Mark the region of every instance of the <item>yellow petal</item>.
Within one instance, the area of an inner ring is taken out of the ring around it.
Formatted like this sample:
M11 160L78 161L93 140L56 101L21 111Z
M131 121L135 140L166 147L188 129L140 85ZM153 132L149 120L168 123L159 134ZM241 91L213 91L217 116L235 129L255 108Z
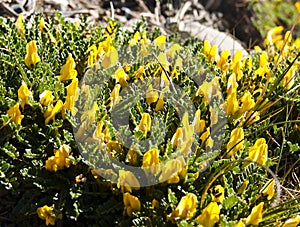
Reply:
M38 56L36 43L34 40L27 43L26 48L26 53L25 60L24 60L27 67L30 68L32 64L34 65L38 62L40 61L40 57Z
M25 104L29 104L29 99L28 101L29 96L33 95L32 94L29 90L27 86L23 80L22 83L22 84L18 90L18 98L21 99L21 106L23 110L25 105Z
M266 184L266 186L264 190L262 191L263 195L268 195L267 199L270 200L272 199L275 193L274 186L275 184L274 179L269 180Z
M214 227L214 226L219 220L220 209L217 203L216 202L212 202L208 204L208 206L203 209L202 214L197 217L196 219L199 225L201 225L204 227Z
M262 216L262 214L264 203L265 202L262 202L260 203L252 209L251 214L247 217L246 221L246 225L254 225L256 226L261 222L263 214Z
M162 35L158 37L154 40L154 43L159 49L164 50L165 48L166 40L166 36Z
M63 66L61 70L60 75L58 78L59 81L63 81L73 79L77 76L77 72L75 68L76 65L74 59L71 54L69 54L66 61L65 65Z
M138 127L139 130L142 131L145 136L146 136L149 131L150 133L151 122L151 118L149 114L147 113L143 113L142 116L140 123Z

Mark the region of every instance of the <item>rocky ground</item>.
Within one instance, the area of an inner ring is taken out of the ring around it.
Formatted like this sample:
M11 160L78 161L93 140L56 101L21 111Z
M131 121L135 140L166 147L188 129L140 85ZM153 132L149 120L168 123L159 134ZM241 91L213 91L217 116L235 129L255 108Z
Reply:
M131 1L127 0L105 1L93 0L88 1L80 0L1 0L0 5L0 16L16 18L21 12L27 20L34 13L42 12L48 16L53 16L56 10L61 12L63 16L72 20L78 20L79 16L83 14L88 17L88 20L91 24L96 23L104 24L106 19L112 17L117 20L128 26L134 23L143 16L148 22L150 26L159 27L166 33L175 31L180 22L190 23L195 22L210 28L229 33L242 42L243 46L247 49L261 43L261 37L258 31L253 24L254 14L248 5L246 0L228 0L224 1L220 0L153 0L146 1L138 0ZM175 25L175 30L169 28L174 28Z

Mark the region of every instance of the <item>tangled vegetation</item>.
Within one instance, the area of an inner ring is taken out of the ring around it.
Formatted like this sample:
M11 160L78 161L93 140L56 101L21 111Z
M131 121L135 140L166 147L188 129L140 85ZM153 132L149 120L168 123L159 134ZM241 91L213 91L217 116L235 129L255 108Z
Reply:
M9 210L4 222L13 226L67 225L78 226L174 226L297 226L300 222L299 181L300 125L300 87L299 60L300 38L294 38L291 31L284 32L282 27L273 27L267 34L264 49L257 47L247 56L242 56L242 51L237 51L233 57L228 50L219 54L216 46L191 38L181 44L179 35L163 36L158 30L150 31L143 20L128 30L113 21L109 21L106 28L91 27L83 20L75 24L67 21L58 14L53 18L45 18L38 14L26 23L20 15L16 23L0 18L0 141L0 189L6 193L2 206ZM135 172L114 163L117 162L140 170Z

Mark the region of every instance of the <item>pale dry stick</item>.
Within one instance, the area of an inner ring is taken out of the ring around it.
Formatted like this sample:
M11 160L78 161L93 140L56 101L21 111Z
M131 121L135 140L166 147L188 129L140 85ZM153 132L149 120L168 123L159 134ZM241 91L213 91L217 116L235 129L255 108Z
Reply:
M160 5L159 0L156 0L156 6L154 10L155 14L156 22L158 24L160 24L160 20L159 17L161 10L160 9Z
M137 1L143 10L143 11L147 13L151 13L152 14L148 7L145 5L144 1L140 0L137 0Z
M7 14L11 16L18 17L18 14L5 3L4 2L0 2L0 9L3 9Z
M184 17L184 16L188 10L192 5L191 1L187 1L183 6L178 12L178 17L179 21L182 21Z
M115 10L113 4L112 0L111 2L110 0L111 15L111 19L114 20L115 16Z

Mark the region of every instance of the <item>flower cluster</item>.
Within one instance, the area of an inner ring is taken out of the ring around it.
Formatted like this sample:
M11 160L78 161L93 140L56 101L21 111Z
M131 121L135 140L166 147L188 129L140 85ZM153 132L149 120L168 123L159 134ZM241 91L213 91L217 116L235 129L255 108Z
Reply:
M110 20L105 28L88 28L83 21L75 24L57 16L57 22L37 15L32 26L37 31L31 31L21 16L12 26L16 33L20 52L17 64L3 53L4 76L0 75L0 92L5 84L9 88L7 94L0 94L0 108L1 113L0 140L3 145L0 157L1 185L20 191L27 196L19 181L32 188L33 203L26 207L49 225L55 225L63 217L67 223L105 226L109 223L118 223L118 225L155 226L171 225L212 227L217 226L268 226L276 219L276 224L287 227L295 227L300 223L298 198L286 202L280 199L281 184L294 185L292 175L299 156L299 61L300 38L293 39L293 30L287 31L281 26L272 28L267 34L263 47L257 46L246 55L241 51L231 52L227 50L220 53L217 46L213 46L206 40L189 39L182 45L176 37L162 35L156 30L150 32L142 20L131 30L123 31L116 22ZM283 162L289 166L288 173L284 173ZM6 40L0 35L0 48ZM18 76L7 82L9 74Z
M71 147L67 145L63 144L59 149L54 149L54 156L49 157L47 161L46 162L45 167L47 170L57 172L55 171L61 170L66 167L66 168L70 167L71 163L71 161L69 157L71 152Z

